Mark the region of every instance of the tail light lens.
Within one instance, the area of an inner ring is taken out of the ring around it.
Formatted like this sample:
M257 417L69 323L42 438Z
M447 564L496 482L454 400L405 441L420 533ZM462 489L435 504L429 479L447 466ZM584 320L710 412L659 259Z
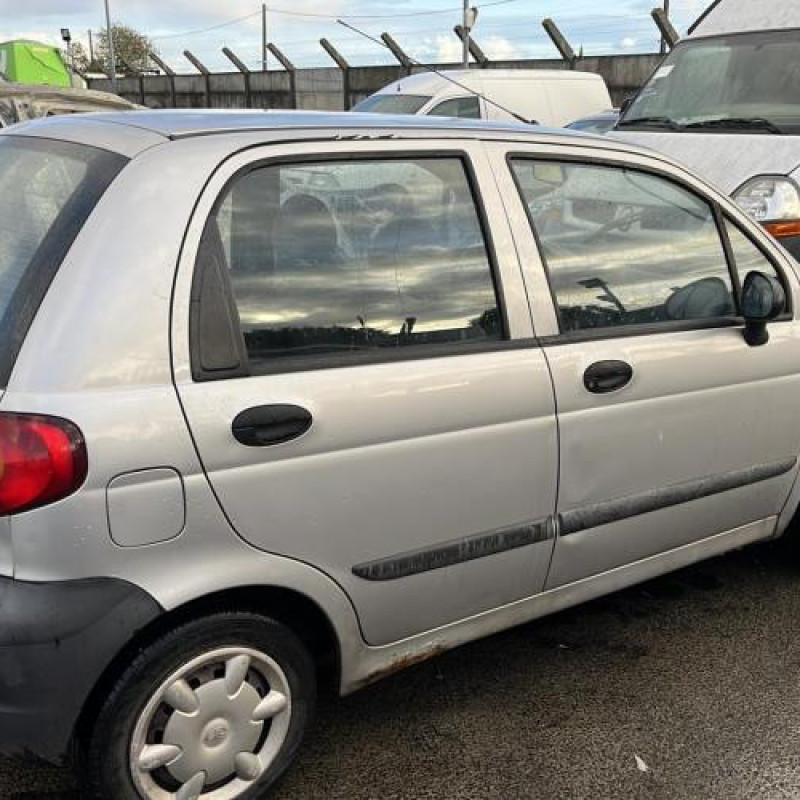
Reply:
M87 456L85 443L82 433L72 422L56 417L11 413L0 413L0 516L32 509L61 499L73 493L83 484L87 473Z

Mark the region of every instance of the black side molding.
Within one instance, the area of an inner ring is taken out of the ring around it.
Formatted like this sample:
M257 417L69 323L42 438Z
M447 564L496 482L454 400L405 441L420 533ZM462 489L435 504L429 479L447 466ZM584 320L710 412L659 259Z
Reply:
M797 458L792 458L707 477L610 501L601 502L559 514L559 534L563 536L658 510L771 479L789 472L796 466Z
M371 581L389 581L470 561L545 541L554 537L553 521L549 519L501 529L457 540L438 546L408 552L394 556L354 566L351 571L360 578Z

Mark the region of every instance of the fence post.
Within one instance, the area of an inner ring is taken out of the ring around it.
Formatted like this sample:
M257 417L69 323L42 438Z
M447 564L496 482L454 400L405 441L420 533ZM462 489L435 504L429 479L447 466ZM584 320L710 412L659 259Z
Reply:
M144 75L138 68L134 68L118 55L117 58L117 62L118 68L122 70L125 77L131 76L136 78L139 86L139 97L141 105L145 105L145 94Z
M342 72L343 86L343 106L345 111L349 110L351 106L350 75L350 68L349 64L346 60L339 52L326 38L322 38L319 43L337 65Z
M489 60L485 53L475 40L474 36L470 35L468 41L470 53L480 68L485 68L489 65ZM467 35L462 25L456 25L453 30L457 37L463 42Z
M251 76L249 68L227 47L223 47L222 52L234 65L242 74L244 83L245 101L246 108L252 108Z
M291 99L290 97L291 109L298 109L298 103L296 77L296 69L292 63L275 44L269 43L267 46L269 51L273 54L287 72L289 76Z
M176 108L177 106L177 99L175 79L175 71L154 52L149 52L150 59L164 72L168 79L170 85L171 103L171 107Z
M409 58L389 33L385 32L381 34L381 38L395 57L404 68L407 76L411 74L412 61Z
M574 68L576 59L576 55L566 38L565 38L556 24L551 18L545 18L542 23L543 27L563 58L569 65L570 70Z
M663 8L657 7L652 10L651 15L659 30L663 40L670 50L680 41L680 37L671 22L667 14Z
M204 77L205 91L205 100L207 108L211 108L211 89L210 72L202 62L188 50L184 50L183 54L190 62Z

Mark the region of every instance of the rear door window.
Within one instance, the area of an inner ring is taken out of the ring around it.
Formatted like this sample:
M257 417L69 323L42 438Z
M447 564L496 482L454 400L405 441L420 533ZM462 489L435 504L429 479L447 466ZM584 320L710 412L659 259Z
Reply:
M0 386L6 385L11 367L29 325L62 260L102 193L126 162L122 156L77 144L24 137L2 136L0 142Z
M234 180L207 225L200 256L216 249L226 269L250 368L254 372L286 368L316 368L334 365L342 359L387 358L434 349L460 347L503 339L503 328L490 258L479 210L463 161L455 156L275 164L256 169Z

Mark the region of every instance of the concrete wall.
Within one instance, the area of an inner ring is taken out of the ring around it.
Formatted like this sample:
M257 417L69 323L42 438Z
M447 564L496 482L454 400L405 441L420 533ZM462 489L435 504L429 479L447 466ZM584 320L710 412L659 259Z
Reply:
M291 75L283 71L255 72L249 76L249 99L244 76L239 72L214 74L206 77L201 75L153 76L125 78L118 81L118 93L130 100L154 108L243 108L249 106L256 108L293 108L324 110L341 110L352 105L386 85L408 74L408 70L399 66L353 67L345 74L336 67L326 68L298 69L294 74L294 87ZM575 69L599 73L605 78L615 105L637 90L655 69L662 57L657 54L588 57L576 60ZM488 68L567 69L568 65L562 59L503 62L491 62ZM106 79L92 79L89 88L110 91L110 81ZM457 65L436 65L441 69L453 68ZM420 72L422 68L412 68L410 72Z

